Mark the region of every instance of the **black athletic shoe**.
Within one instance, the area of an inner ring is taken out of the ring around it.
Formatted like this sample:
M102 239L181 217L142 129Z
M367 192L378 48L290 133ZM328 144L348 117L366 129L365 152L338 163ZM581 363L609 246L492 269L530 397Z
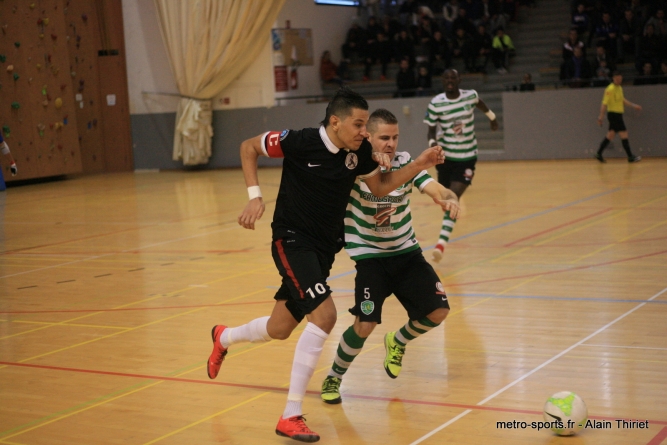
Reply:
M641 156L634 156L629 158L628 157L628 162L631 163L635 163L641 161Z
M606 163L606 161L602 156L600 153L596 153L594 156L598 161L602 163Z

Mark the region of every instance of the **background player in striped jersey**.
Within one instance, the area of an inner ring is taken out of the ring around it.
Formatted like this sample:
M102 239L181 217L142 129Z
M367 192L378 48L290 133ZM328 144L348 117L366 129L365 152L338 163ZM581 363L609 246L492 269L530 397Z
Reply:
M477 91L459 89L460 79L459 73L453 69L447 69L443 75L443 83L445 91L434 97L429 104L424 121L429 127L428 132L429 146L440 145L444 150L446 158L445 163L436 167L440 184L450 189L460 198L472 181L474 175L478 152L474 126L474 109L478 108L489 118L492 131L498 130L498 123L495 115L479 97ZM433 252L433 258L436 262L440 260L450 236L457 218L446 212L443 218L439 239Z
M458 199L454 193L433 180L426 170L421 170L411 179L386 196L378 197L373 194L364 180L359 178L355 182L348 203L345 220L345 239L347 252L356 263L357 274L355 281L355 306L349 310L356 317L354 323L342 335L331 370L323 382L321 396L324 402L334 404L341 402L340 387L342 377L361 350L365 341L380 321L384 300L393 293L408 312L409 321L397 331L387 333L384 338L386 353L384 367L390 378L396 378L401 370L403 353L408 342L438 326L448 314L449 306L443 286L431 265L424 259L411 223L411 213L409 204L413 186L429 196L455 218L459 212ZM373 151L387 154L391 160L391 171L401 169L412 162L409 152L396 152L399 134L397 118L386 109L379 109L372 113L367 126Z
M250 200L237 220L246 229L254 229L255 223L263 215L265 207L259 187L257 159L261 156L284 158L281 179L272 222L272 255L283 282L274 297L276 301L270 316L260 317L240 326L232 327L217 324L211 331L213 346L207 365L208 378L215 379L231 345L243 342L262 342L287 339L303 319L307 317L307 324L296 345L286 406L275 430L277 434L305 442L317 442L321 437L306 425L302 412L302 403L325 341L335 325L337 314L327 281L336 253L343 247L344 219L349 196L357 177L364 177L371 190L378 196L385 196L423 170L444 161L444 155L440 147L429 147L411 163L400 170L380 173L379 165L390 167L390 158L384 153L373 153L366 128L369 115L367 102L357 93L343 86L327 106L325 118L320 127L297 130L269 131L241 143L241 162Z

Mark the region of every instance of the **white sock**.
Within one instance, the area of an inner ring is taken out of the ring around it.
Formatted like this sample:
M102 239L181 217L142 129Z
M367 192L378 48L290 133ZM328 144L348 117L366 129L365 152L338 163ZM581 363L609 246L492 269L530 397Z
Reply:
M270 341L271 339L267 331L267 324L270 317L266 316L251 321L248 323L238 327L232 328L226 328L222 333L220 337L220 342L224 348L228 348L233 344L241 342L253 342L253 343Z
M283 418L287 418L302 415L302 404L307 388L308 383L313 374L325 342L329 334L325 332L314 324L309 322L297 343L293 361L287 405L283 414Z

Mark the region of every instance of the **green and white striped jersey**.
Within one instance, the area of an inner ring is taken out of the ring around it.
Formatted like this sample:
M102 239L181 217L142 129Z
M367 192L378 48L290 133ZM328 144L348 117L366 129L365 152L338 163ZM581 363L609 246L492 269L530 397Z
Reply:
M357 179L353 187L347 207L345 219L345 235L346 249L351 258L355 261L373 257L387 257L405 253L419 248L411 222L411 214L409 203L413 185L421 191L433 179L424 169L411 180L381 199L373 195L364 181ZM397 152L391 163L391 171L397 170L413 161L408 152Z
M443 147L447 159L455 161L465 161L477 158L477 142L474 130L474 110L479 100L478 93L474 90L465 90L459 89L460 94L458 98L452 100L447 98L445 93L439 94L432 99L428 106L424 122L430 126L437 126L437 143Z

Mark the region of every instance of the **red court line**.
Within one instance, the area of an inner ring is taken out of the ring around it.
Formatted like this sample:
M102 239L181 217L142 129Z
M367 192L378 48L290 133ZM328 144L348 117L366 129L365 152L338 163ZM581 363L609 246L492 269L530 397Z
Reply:
M608 212L612 210L612 208L608 208L597 212L559 225L533 234L504 245L503 247L510 247L516 244L529 239L534 238L539 236L559 229L568 226L602 214Z
M451 287L455 286L458 287L468 285L502 281L525 278L543 275L548 275L581 270L629 261L660 255L667 253L667 250L664 250L648 254L617 260L594 264L546 272L540 272L522 275L519 275L501 278L471 282L459 283L447 283Z
M149 380L170 381L184 383L190 383L242 388L266 391L286 393L289 388L223 382L219 381L190 379L130 373L124 373L75 368L0 361L0 365L57 371L61 371L102 375L145 379ZM542 411L528 410L479 405L439 402L391 397L368 396L345 393L344 397L355 399L413 404L484 411L502 412L520 414L543 415ZM592 419L608 420L613 421L620 419L616 417L602 416L588 416ZM667 425L667 421L649 420L649 424ZM308 394L320 396L320 392L310 390ZM648 445L658 445L660 441L655 444L651 443ZM622 419L626 420L638 420L636 419Z
M667 427L664 427L652 440L647 443L647 445L658 445L662 443L667 437Z

